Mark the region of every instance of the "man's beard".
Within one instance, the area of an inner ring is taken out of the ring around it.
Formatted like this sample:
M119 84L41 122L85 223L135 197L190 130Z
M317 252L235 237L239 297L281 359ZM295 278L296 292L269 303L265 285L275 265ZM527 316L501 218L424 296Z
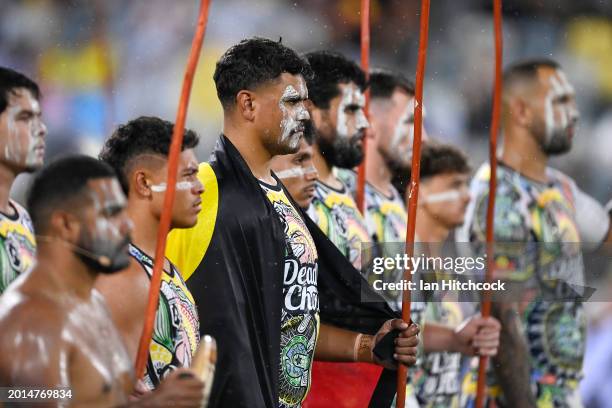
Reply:
M567 135L567 130L558 129L553 131L552 136L546 140L541 146L544 153L550 156L553 155L558 155L566 153L570 151L572 146L572 141L568 134Z
M72 251L80 258L82 262L94 271L104 274L112 274L121 271L129 266L130 260L127 248L131 238L127 237L114 247L109 247L108 241L101 245L100 242L93 242L92 245L88 245L83 242L81 239ZM104 249L98 250L94 249L101 246Z
M559 128L553 129L550 135L546 125L543 121L531 129L531 133L535 135L537 143L538 143L543 153L549 156L564 154L571 150L572 144L572 140L569 134L568 128Z
M396 175L400 175L404 173L409 173L411 169L411 160L412 154L410 150L410 156L404 160L405 159L400 158L398 152L390 153L380 147L378 150L391 174Z
M364 154L361 146L356 143L364 138L364 132L359 132L350 137L342 137L337 135L331 143L328 138L319 135L317 142L319 150L327 163L331 166L341 168L351 169L359 165L363 161Z

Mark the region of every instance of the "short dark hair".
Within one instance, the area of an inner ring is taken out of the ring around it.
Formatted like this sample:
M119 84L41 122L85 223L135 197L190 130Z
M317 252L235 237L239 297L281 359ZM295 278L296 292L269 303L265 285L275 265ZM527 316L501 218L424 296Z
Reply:
M471 168L467 156L459 149L449 144L442 144L430 140L422 144L420 167L420 179L423 181L435 176L448 173L453 173L470 174ZM411 175L410 169L401 173L394 174L392 183L399 192L404 196L406 191L406 187L409 183Z
M9 94L14 93L17 88L24 88L30 91L37 100L40 98L40 91L38 85L32 80L23 74L11 69L3 67L0 67L0 113L4 112L9 102Z
M71 155L54 161L44 167L36 174L30 187L27 199L27 207L32 220L35 231L40 234L46 230L49 217L54 210L71 208L73 199L82 194L89 180L103 178L115 178L116 174L109 165L94 158L83 155Z
M321 109L329 109L331 100L341 94L338 84L353 82L363 91L366 87L366 78L365 74L357 64L339 53L331 51L315 51L304 54L312 69L314 74L307 82L309 97L315 106Z
M402 74L385 69L375 69L370 72L368 83L371 98L391 98L396 89L400 89L410 95L415 95L415 88L413 82Z
M128 166L133 159L144 154L155 154L167 156L169 151L173 132L174 124L168 121L155 117L142 116L118 127L115 131L106 141L99 156L99 158L110 165L117 173L121 185L126 195L129 190L128 173ZM199 137L193 130L185 129L182 146L182 150L196 147L199 142Z
M277 79L283 72L295 75L301 74L305 79L313 75L307 62L292 49L282 44L281 40L275 41L258 37L253 38L246 39L228 49L217 62L213 78L215 82L218 97L224 109L231 108L235 102L236 95L242 90L252 90L265 83Z
M504 70L503 77L504 88L508 89L508 87L513 86L515 82L523 80L533 80L537 78L538 69L545 67L545 68L560 69L561 67L559 63L551 59L545 58L532 58L518 61L510 65Z
M442 174L451 173L458 173L465 174L470 173L471 169L467 156L459 149L452 145L432 142L425 143L421 151L420 178L425 179Z

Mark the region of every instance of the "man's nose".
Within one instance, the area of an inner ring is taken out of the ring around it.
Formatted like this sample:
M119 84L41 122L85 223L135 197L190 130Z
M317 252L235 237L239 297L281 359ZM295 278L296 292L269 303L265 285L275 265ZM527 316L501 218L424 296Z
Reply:
M306 121L310 119L310 115L307 109L303 106L302 106L299 111L297 117L298 120L301 121Z
M204 192L204 187L200 180L198 178L194 183L192 190L192 191L194 194L199 196L200 195Z

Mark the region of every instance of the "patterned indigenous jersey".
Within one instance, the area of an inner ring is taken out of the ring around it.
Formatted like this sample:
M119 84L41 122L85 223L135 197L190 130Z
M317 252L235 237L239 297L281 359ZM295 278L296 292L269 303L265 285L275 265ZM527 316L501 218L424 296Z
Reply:
M454 408L458 406L459 401L461 358L461 353L441 352L425 353L419 372L413 377L419 402L421 407L436 408ZM463 320L463 310L458 302L441 301L440 299L427 302L424 321L437 323L456 328Z
M145 375L143 379L146 386L150 389L157 387L162 379L173 370L180 367L189 367L199 342L199 321L194 300L179 272L174 265L170 262L170 271L163 270L160 291L159 304L155 319L155 324L149 349L149 356ZM143 268L148 277L151 278L153 270L153 259L130 243L129 253Z
M34 232L29 215L25 209L13 200L9 200L9 204L14 211L14 214L10 216L0 212L0 294L2 294L9 284L21 274L29 271L35 265L36 257L36 244Z
M284 277L283 284L284 303L281 313L281 351L279 373L279 407L300 407L310 388L312 365L319 327L319 309L317 284L318 264L318 257L315 244L306 226L299 213L293 206L279 183L275 187L261 181L260 185L279 216L284 227L286 239Z
M584 286L584 269L579 245L580 237L576 223L576 186L570 178L553 169L547 169L548 183L543 183L527 178L509 167L499 164L494 230L496 243L505 242L522 243L518 245L495 246L495 274L512 282L519 283L525 288L524 293L532 293L531 288L538 288L543 294L524 299L525 306L521 317L524 334L529 348L531 368L531 379L539 407L568 407L580 406L577 387L581 374L585 343L585 320L582 303L571 296L568 283L575 287ZM488 190L490 171L488 164L483 164L472 181L471 190L473 199L468 208L465 226L458 236L460 241L471 241L478 252L484 252ZM463 381L462 405L472 406L474 402L477 375L474 369ZM491 407L503 402L503 397L494 377L489 375Z
M373 256L394 257L399 253L403 253L406 238L407 214L403 201L395 188L391 187L391 195L385 195L367 182L365 186L366 222L368 229L368 233L374 245ZM346 185L354 196L356 193L357 174L353 171L344 169L334 169L336 176ZM379 275L370 274L365 277L371 285L379 278L386 282L399 282L403 276L403 270L397 269L395 270L387 270ZM418 301L411 301L411 319L422 329L425 322L425 316L426 302ZM401 291L388 290L380 293L394 310L401 310ZM407 398L416 404L416 391L411 382L407 386ZM409 370L411 379L419 372L423 359L419 357L416 365ZM419 345L419 355L423 355L422 341Z
M315 187L315 193L312 204L309 208L308 214L328 237L357 269L361 269L361 242L369 242L369 236L365 221L347 187L343 185L341 189L336 189L317 180Z
M394 187L390 185L390 193L386 194L380 191L368 183L365 188L367 211L366 219L369 231L374 240L380 242L403 242L406 240L407 218L407 213L403 199Z
M407 214L404 204L396 190L392 186L392 193L389 197L380 192L367 182L365 188L366 223L369 236L369 240L373 242L372 251L372 257L395 257L399 252L403 253L407 223ZM386 283L399 282L402 278L403 270L386 270L380 276L367 272L364 276L372 286L374 280L381 279ZM334 169L338 178L342 180L352 194L356 194L357 175L354 171L343 169ZM398 310L401 299L401 292L388 290L382 294L394 310Z
M404 242L406 237L407 217L407 213L404 201L397 190L392 186L390 186L390 194L385 194L374 187L369 183L365 183L365 195L367 212L365 217L369 235L376 242ZM339 169L334 169L338 178L343 181L353 196L356 196L357 179L356 174L353 170Z

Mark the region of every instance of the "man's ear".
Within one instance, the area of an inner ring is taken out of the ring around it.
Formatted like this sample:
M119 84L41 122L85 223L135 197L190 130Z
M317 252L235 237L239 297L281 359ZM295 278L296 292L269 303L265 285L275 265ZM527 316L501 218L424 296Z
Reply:
M75 214L62 210L56 210L51 214L49 222L50 229L54 232L54 235L63 240L69 242L75 242L77 241L81 231L81 223Z
M529 105L526 100L522 97L518 96L514 96L509 98L508 105L508 113L512 121L518 124L523 127L527 126L531 123L532 119L532 113Z
M246 90L241 90L236 97L237 107L236 107L239 113L245 120L249 121L253 121L255 118L255 106L254 101L256 98L254 93L250 91Z
M140 196L147 198L151 198L152 196L151 183L152 185L151 176L148 171L140 169L133 172L131 178L130 187L129 187L132 191Z

